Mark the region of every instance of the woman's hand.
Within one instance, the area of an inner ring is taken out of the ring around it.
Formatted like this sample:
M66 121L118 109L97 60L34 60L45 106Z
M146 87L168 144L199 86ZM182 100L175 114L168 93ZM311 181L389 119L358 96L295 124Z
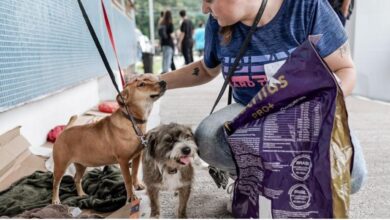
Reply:
M160 80L160 75L155 75L151 73L147 73L140 75L135 78L136 79L142 80L147 79L151 80L152 81L156 81L154 80L160 81L161 79Z
M206 83L210 81L217 76L220 72L220 65L216 67L211 69L206 67L202 60L201 62L200 60L184 66L174 71L165 73L161 75L148 74L144 74L137 77L139 79L153 79L164 80L167 84L167 89L172 89L188 87L199 85Z

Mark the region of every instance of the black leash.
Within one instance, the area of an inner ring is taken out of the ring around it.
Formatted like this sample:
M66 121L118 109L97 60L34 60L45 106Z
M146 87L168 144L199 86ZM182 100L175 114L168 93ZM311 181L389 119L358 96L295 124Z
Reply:
M230 67L226 78L218 96L210 113L210 116L222 97L230 80L233 75L236 68L240 60L244 54L247 47L251 39L251 38L257 27L257 25L261 18L264 12L268 0L263 0L255 19L251 27L250 31L246 37L239 51L232 66ZM228 182L229 176L228 178L228 173L217 168L209 165L209 173L218 187L218 188L223 187L221 188L226 189ZM230 85L229 88L228 105L231 104L232 98L232 88Z
M115 80L115 77L103 50L94 30L86 12L82 3L81 0L78 0L78 3L87 26L90 33L101 57L106 69L107 69L108 73L115 88L123 104L124 103L125 103L123 96L121 94L117 84ZM134 118L129 112L127 105L123 105L125 106L126 113L128 113L124 115L132 122L133 128L136 134L140 139L143 146L145 147L147 146L147 142L145 136L142 132L140 128L138 127Z
M246 37L237 55L233 64L229 69L228 73L226 77L223 85L211 111L210 114L211 115L222 97L225 91L227 86L231 79L241 59L244 54L253 34L254 33L261 18L264 12L267 2L267 0L263 0L255 19L251 27L250 31ZM231 87L229 90L228 104L232 103L231 102Z

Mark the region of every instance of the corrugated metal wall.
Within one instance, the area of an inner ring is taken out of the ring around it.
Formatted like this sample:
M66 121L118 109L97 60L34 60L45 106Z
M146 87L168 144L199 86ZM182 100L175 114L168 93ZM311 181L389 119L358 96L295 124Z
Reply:
M106 71L104 67L83 19L76 0L6 0L0 0L0 112L22 104L79 84L86 80L105 74ZM135 62L136 53L135 26L135 21L126 16L113 5L110 0L104 0L116 41L121 66L125 67ZM95 29L113 69L117 69L112 50L104 24L100 2L96 0L84 0L83 2Z

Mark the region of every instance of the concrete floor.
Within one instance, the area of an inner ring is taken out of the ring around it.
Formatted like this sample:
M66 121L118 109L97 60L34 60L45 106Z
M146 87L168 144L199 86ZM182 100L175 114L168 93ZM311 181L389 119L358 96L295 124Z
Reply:
M349 112L351 125L360 141L363 148L368 170L368 176L367 181L361 190L352 196L351 201L351 218L390 218L390 168L390 113L390 105L387 103L382 103L359 98L352 97L347 99L347 104Z
M366 158L368 170L368 176L367 181L361 190L352 196L351 201L351 209L350 216L353 218L390 218L389 209L390 211L390 140L390 104L382 103L363 99L355 97L350 97L346 99L349 112L351 126L355 132L361 143ZM172 90L168 91L161 101L160 110L161 123L177 122L188 125L195 128L200 121L209 114L211 108L223 83L223 79L220 77L205 85L191 88ZM227 192L217 188L208 174L206 169L199 169L196 175L196 180L195 184L188 207L188 218L232 218L226 210L226 204L228 197ZM163 218L173 218L175 204L172 203L172 194L164 194L162 197ZM219 104L219 108L226 105L226 97L224 97Z

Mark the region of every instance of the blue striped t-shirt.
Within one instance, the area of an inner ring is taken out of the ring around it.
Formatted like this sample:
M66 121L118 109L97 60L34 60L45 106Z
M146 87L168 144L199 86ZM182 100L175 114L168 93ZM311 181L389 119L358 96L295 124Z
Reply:
M283 62L295 48L306 40L309 35L323 35L317 45L317 49L322 57L326 57L343 45L347 40L347 36L344 29L335 13L327 0L284 0L282 5L275 17L267 24L258 28L253 35L245 53L231 80L231 84L233 88L233 96L236 102L246 105L258 92L267 81L267 76L276 68L267 68ZM206 36L204 60L207 67L213 68L221 64L223 74L226 75L229 67L233 64L235 58L246 36L249 32L250 27L240 22L234 25L234 29L231 42L225 45L222 44L222 37L219 33L219 26L216 19L210 16L206 26Z

